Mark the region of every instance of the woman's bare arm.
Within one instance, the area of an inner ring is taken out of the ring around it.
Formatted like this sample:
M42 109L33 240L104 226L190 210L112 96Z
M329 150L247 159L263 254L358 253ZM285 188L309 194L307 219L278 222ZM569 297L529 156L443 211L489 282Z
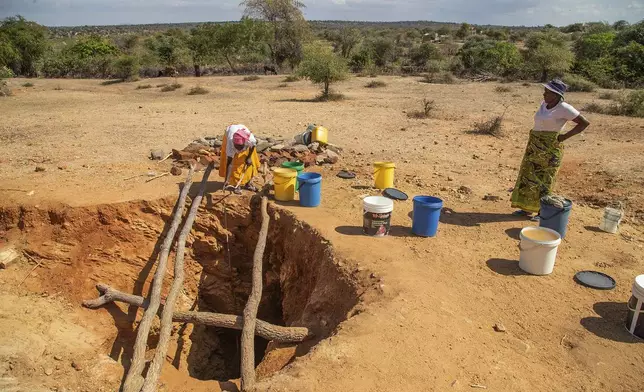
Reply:
M590 124L588 120L581 114L571 121L576 122L576 126L568 132L564 134L559 135L558 139L560 143L584 131Z

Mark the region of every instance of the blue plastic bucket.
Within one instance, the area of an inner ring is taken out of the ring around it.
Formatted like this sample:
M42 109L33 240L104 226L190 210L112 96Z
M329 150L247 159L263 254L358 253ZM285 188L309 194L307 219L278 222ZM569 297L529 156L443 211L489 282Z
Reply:
M300 205L304 207L316 207L320 205L321 199L321 185L322 175L318 173L300 173L297 178L299 186Z
M443 206L443 201L437 197L427 196L417 196L413 198L413 214L412 233L419 236L426 237L434 237L437 232L441 210Z
M570 200L566 199L563 208L547 204L542 202L540 206L541 209L539 213L540 221L539 226L551 229L559 233L563 239L565 236L567 231L567 227L573 204Z

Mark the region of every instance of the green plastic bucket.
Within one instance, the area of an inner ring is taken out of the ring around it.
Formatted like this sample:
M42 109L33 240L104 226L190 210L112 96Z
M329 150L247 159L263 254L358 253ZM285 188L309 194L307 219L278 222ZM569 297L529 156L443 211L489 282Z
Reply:
M304 170L304 163L298 161L295 161L291 162L285 162L280 165L284 168L293 169L297 171L298 175ZM299 181L296 181L296 191L300 190L299 189Z

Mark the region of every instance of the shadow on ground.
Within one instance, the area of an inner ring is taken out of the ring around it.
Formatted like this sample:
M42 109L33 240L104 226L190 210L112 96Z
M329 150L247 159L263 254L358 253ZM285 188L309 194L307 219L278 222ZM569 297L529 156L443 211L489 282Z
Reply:
M625 323L628 310L626 302L597 302L593 307L594 311L601 317L589 317L583 318L579 323L590 332L601 338L612 340L617 342L630 343L644 343L644 340L638 339L630 334L626 328Z
M512 214L487 213L469 212L457 212L450 208L443 208L441 215L440 222L442 223L461 226L474 227L487 223L505 222L529 221L526 217L512 215Z
M363 228L360 226L339 226L335 228L336 232L343 235L352 236L366 236L363 232ZM411 232L411 228L406 226L394 226L392 225L389 232L388 236L395 237L413 237L413 234Z
M516 260L493 258L494 259L489 259L486 263L488 267L493 271L501 275L508 276L513 276L530 275L519 268L519 262Z

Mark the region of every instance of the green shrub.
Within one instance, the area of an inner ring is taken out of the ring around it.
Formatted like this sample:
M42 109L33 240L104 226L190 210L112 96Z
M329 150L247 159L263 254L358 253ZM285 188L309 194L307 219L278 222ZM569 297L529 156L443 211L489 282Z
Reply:
M322 96L329 95L330 84L343 80L347 78L347 65L343 58L337 56L328 46L318 43L306 47L304 53L304 58L299 67L298 74L300 76L309 79L312 83L322 85Z
M178 83L172 83L174 84L166 85L163 88L162 86L161 92L167 92L174 91L182 87L182 85Z
M5 66L0 66L0 79L11 78L12 78L15 76L12 70Z
M34 84L30 82L27 82L21 85L24 87L29 88L34 87Z
M136 57L128 55L121 55L114 63L114 68L115 76L123 80L132 80L138 77L140 68L139 60Z
M200 86L196 86L192 88L191 88L187 94L190 95L204 95L209 93L210 92L206 89Z
M626 94L617 97L617 102L607 105L602 105L594 102L587 105L582 109L588 112L612 115L634 117L644 117L644 90L636 90Z
M250 75L243 78L242 81L248 82L249 81L255 81L260 79L260 77L256 75Z
M301 79L296 75L289 75L283 79L283 82L286 83L291 83L299 81Z
M580 76L569 74L562 79L569 86L567 91L572 92L593 92L596 90L597 86L593 83L587 80Z
M438 60L442 58L442 56L438 48L434 44L428 43L424 43L419 46L411 50L409 56L412 64L418 67L423 67L430 60Z
M387 85L384 81L374 80L365 85L366 88L377 88L386 87Z
M459 55L462 61L464 70L473 73L481 73L486 72L501 76L509 75L516 72L521 68L523 60L519 51L513 43L488 40L470 39L466 43L460 50Z

